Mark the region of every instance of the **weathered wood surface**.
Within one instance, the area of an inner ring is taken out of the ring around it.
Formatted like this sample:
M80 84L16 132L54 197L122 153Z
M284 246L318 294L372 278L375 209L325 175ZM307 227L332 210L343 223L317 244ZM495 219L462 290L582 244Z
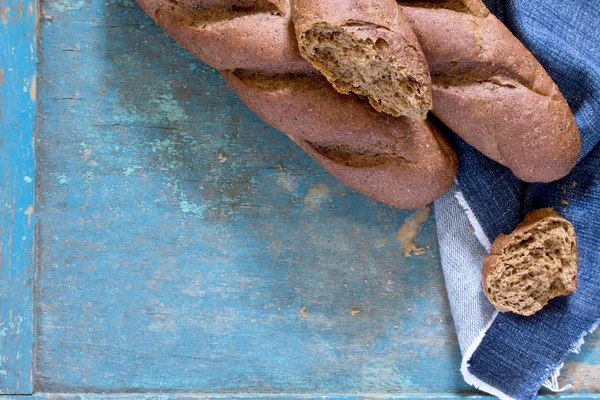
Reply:
M429 394L336 394L328 395L306 394L223 394L158 393L127 393L123 394L71 393L37 393L32 396L8 396L2 398L8 400L123 400L209 400L213 399L258 400L414 400L426 399L445 400L491 400L496 398L491 396L473 395ZM567 400L586 400L599 399L596 394L563 395L558 396L540 396L535 400L550 400L554 399Z
M33 137L36 97L36 55L35 30L36 2L32 0L3 0L0 4L0 393L25 394L33 392L33 325L34 237L35 220L34 215L35 161Z
M38 209L40 218L36 390L43 392L154 392L338 394L427 393L476 393L463 382L459 372L460 356L447 303L432 217L420 226L415 242L423 254L404 257L402 243L396 236L405 219L413 215L377 204L336 181L285 137L267 126L242 105L215 71L199 63L164 35L131 0L48 0L43 3L41 84L42 106L38 148L39 176ZM595 368L600 359L597 334L590 339L576 365Z

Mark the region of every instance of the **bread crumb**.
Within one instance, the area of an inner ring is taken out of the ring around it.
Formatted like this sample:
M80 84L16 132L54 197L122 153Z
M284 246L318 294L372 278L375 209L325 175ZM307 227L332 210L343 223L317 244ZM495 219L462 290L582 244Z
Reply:
M348 314L352 315L350 316L355 316L360 313L360 310L359 309L355 307L348 311Z
M305 318L308 316L307 309L307 307L305 306L301 308L300 311L301 316Z
M561 204L566 206L568 205L568 201L564 199L561 199L560 202Z
M320 183L307 189L304 196L303 202L306 208L309 212L317 210L325 203L329 200L330 192L329 188L326 184Z
M467 230L469 231L467 232L473 232L473 230L474 230L472 226L468 226Z
M225 156L221 153L219 153L218 158L220 163L222 163L226 162L227 158L226 156Z
M563 194L567 193L566 188L563 186L560 187L560 188Z
M412 248L412 251L415 256L419 256L423 254L424 254L425 250L424 248L419 248L415 246L415 247Z
M574 179L571 183L571 187L574 188L577 186L577 183Z
M414 242L417 236L420 226L429 219L430 207L428 206L418 210L411 216L404 220L403 224L396 235L401 244L402 244L404 256L407 257L412 253L417 256L423 254L425 250L416 246Z
M100 90L99 88L99 93L103 95L104 94L106 93L106 89L105 88L101 88Z

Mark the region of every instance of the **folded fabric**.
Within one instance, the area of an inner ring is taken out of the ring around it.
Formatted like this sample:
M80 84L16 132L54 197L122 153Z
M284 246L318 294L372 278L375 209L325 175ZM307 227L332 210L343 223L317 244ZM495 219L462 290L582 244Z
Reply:
M452 133L448 133L461 160L456 185L434 204L442 262L450 304L463 357L461 370L466 382L501 399L533 399L542 385L558 390L556 378L564 359L569 353L578 351L585 335L594 330L600 321L600 10L596 1L582 0L561 1L557 0L498 0L485 2L488 6L536 56L558 85L574 112L582 137L582 153L578 165L570 175L559 181L546 184L525 184L514 177L509 170L482 155ZM579 252L579 281L577 293L554 299L541 311L530 317L524 317L509 313L497 313L483 294L481 282L481 265L497 235L511 232L530 210L551 206L572 222L577 233Z

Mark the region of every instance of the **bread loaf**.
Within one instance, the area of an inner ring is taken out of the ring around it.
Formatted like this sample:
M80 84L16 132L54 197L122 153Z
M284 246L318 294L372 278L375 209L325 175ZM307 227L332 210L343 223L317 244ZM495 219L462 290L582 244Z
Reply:
M431 202L445 192L453 182L457 168L457 161L454 153L434 125L427 121L403 117L397 118L373 110L368 103L353 95L340 95L312 65L300 56L290 18L290 7L286 1L248 0L189 0L177 3L166 0L138 0L142 7L165 31L198 58L221 71L226 80L250 109L266 121L289 136L330 172L348 185L384 203L401 208L419 208Z
M433 82L433 113L452 130L484 154L511 169L517 177L527 182L549 182L563 177L574 167L580 152L580 135L573 115L558 88L536 59L502 23L488 11L480 0L438 0L434 1L403 1L401 7L416 34L427 59Z
M285 0L137 0L162 28L202 61L221 70L229 83L251 109L275 127L288 134L327 169L350 186L392 206L404 208L420 207L442 194L453 181L457 166L454 154L431 123L375 114L362 101L352 96L324 95L323 80L317 69L323 72L339 91L365 95L376 108L392 114L422 117L430 106L438 118L480 151L511 169L517 177L530 182L552 181L566 175L574 166L580 150L580 138L573 116L559 90L533 56L479 0L441 0L405 1L396 7L388 0L344 0L335 4L330 0L297 0L293 5L296 29L290 21L290 4ZM314 95L321 107L326 96L328 113L316 112L310 101ZM427 62L432 82L433 105L429 104L429 76L423 68L423 56ZM318 54L323 37L327 55ZM358 124L352 113L365 116ZM300 50L294 31L300 34ZM356 107L367 107L359 114ZM274 98L283 103L275 107Z
M503 312L509 311L526 316L534 314L547 304L550 299L559 296L563 296L576 291L578 255L575 232L572 224L550 208L530 212L521 224L509 235L501 235L494 241L490 255L484 259L482 274L484 293L497 309Z
M416 119L398 118L375 112L356 97L342 95L333 90L323 76L306 75L266 77L238 71L222 71L225 79L247 105L269 124L284 132L338 179L379 201L402 208L417 208L440 196L456 172L454 153L429 122Z
M535 58L479 0L455 0L403 1L397 12L393 12L394 1L378 0L375 7L368 1L292 0L292 15L302 55L326 75L340 92L354 91L368 96L376 109L415 117L407 103L416 111L425 112L425 99L429 92L428 82L421 73L420 48L406 22L407 18L415 33L427 59L433 82L433 114L469 143L489 157L510 168L517 177L528 182L547 182L562 178L575 166L580 150L580 137L573 115L558 88Z

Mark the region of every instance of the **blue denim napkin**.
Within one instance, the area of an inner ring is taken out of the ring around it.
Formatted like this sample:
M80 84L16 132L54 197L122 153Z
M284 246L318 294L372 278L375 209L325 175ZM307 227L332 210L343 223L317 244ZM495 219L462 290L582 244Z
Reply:
M484 391L502 398L533 399L542 385L557 391L557 378L563 361L569 352L578 352L585 335L594 330L600 321L600 17L600 2L593 0L490 0L485 3L533 53L557 83L575 115L582 137L582 153L578 164L572 173L562 180L547 184L525 184L514 177L509 170L482 155L453 134L448 133L461 161L457 181L452 190L436 202L436 216L442 261L450 303L463 356L462 373L468 383ZM573 223L578 237L579 255L579 281L577 293L552 300L548 306L531 317L523 317L510 313L497 313L482 293L480 270L483 258L489 251L491 242L501 233L510 233L530 210L551 206Z

